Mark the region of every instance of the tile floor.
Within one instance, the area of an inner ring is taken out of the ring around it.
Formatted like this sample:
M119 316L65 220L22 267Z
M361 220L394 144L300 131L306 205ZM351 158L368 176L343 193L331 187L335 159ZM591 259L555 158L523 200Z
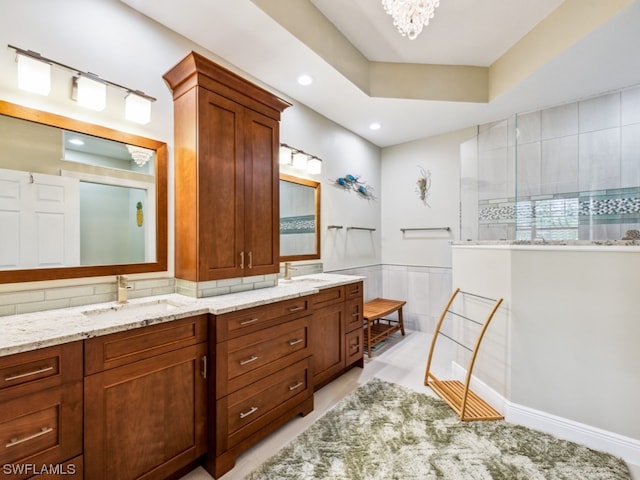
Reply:
M373 377L396 383L426 394L435 395L431 389L423 385L424 370L431 339L431 334L409 331L405 337L396 334L369 359L365 355L365 369L354 368L341 377L315 393L314 402L314 411L305 417L297 417L243 454L237 460L235 468L220 478L220 480L240 480L269 458L292 439L303 431L346 395ZM213 480L203 468L197 468L179 480ZM632 480L640 480L640 466L631 466ZM438 374L446 369L445 365L434 364L433 370Z

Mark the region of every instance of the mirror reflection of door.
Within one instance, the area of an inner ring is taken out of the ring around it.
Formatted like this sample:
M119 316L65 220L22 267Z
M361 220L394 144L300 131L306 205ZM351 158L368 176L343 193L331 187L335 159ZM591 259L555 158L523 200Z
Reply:
M280 178L280 258L282 261L320 259L320 186L318 182L282 174Z
M0 169L0 269L35 268L76 265L80 264L79 207L79 182L75 179L57 176ZM38 232L47 232L39 236Z

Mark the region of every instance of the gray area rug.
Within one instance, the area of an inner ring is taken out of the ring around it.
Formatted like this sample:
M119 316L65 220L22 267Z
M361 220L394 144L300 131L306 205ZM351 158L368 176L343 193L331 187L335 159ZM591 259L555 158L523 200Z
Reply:
M377 379L373 379L349 395L269 460L246 478L254 480L315 479L374 480L407 479L494 480L597 480L630 479L630 473L624 461L613 456L527 428L501 421L460 422L452 410L441 400Z

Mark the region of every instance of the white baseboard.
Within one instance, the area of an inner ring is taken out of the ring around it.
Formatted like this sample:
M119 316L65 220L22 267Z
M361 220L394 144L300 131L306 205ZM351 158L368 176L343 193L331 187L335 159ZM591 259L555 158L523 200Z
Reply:
M471 389L498 411L504 413L506 421L544 432L566 440L581 444L593 449L609 453L623 459L629 464L640 465L640 440L635 439L538 410L522 405L511 402L498 393L483 382L472 376ZM455 379L464 381L466 377L466 369L452 361L452 372Z

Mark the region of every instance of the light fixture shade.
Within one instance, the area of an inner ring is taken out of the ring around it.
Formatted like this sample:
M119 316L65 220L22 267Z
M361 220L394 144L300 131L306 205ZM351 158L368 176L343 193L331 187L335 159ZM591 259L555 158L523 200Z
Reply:
M292 162L292 154L291 150L287 147L283 146L280 146L279 153L279 164L286 165L290 165Z
M293 168L297 169L302 170L306 169L307 167L308 158L306 154L298 152L298 153L293 154L293 159L292 164Z
M18 72L18 88L23 90L42 95L49 95L51 88L51 64L37 60L28 56L17 54Z
M316 157L313 157L309 159L307 167L307 172L310 174L320 174L321 172L322 164L321 160Z
M100 111L104 110L106 103L106 94L107 86L105 83L83 76L81 76L76 79L77 85L77 104L93 110Z
M151 101L148 99L130 92L126 97L125 102L125 117L126 119L143 125L149 123L151 112Z

